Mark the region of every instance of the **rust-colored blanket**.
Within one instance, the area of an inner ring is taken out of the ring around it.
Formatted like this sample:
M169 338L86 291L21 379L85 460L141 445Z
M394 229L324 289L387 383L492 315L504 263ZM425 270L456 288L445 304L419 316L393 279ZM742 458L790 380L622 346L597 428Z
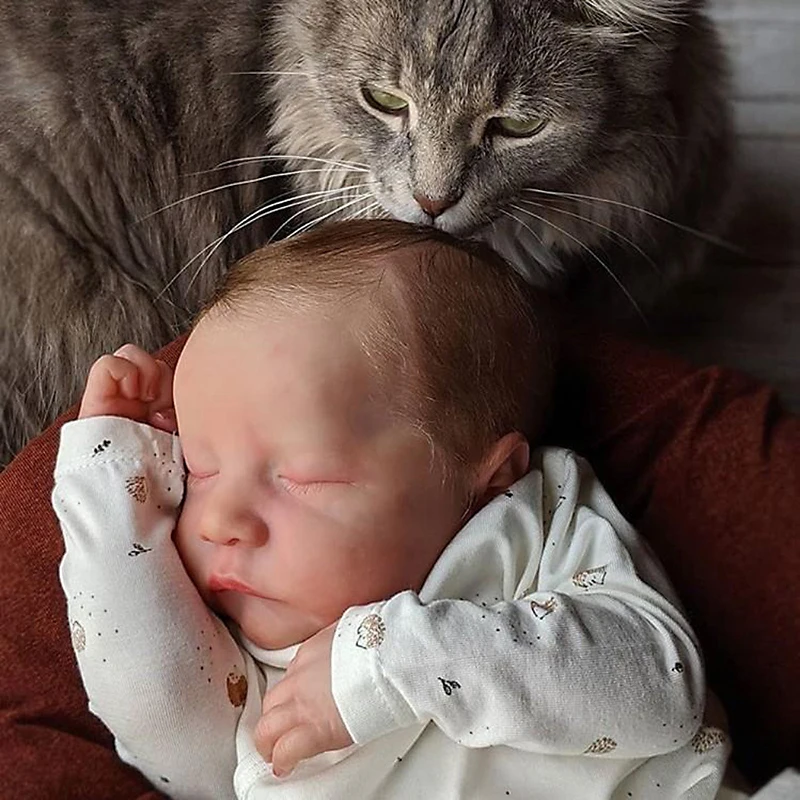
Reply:
M753 781L762 781L786 765L800 765L800 421L781 410L770 388L730 371L697 368L616 336L576 324L566 334L550 441L576 449L588 458L621 508L651 543L674 580L705 648L711 685L721 697L730 715L736 762ZM63 543L49 501L59 424L72 415L66 415L23 451L0 477L0 798L35 800L152 800L161 797L146 781L116 758L109 734L87 709L68 636L64 602L56 576ZM174 362L181 347L178 341L165 349L167 359Z

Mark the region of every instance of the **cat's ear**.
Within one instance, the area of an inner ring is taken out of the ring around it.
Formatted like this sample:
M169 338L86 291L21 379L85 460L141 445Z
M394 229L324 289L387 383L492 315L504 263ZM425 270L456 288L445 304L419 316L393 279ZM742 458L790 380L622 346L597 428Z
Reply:
M662 90L672 58L672 53L679 44L683 14L694 0L561 0L572 8L568 16L573 35L590 45L602 47L603 52L613 54L615 67L620 80L633 91L644 94Z

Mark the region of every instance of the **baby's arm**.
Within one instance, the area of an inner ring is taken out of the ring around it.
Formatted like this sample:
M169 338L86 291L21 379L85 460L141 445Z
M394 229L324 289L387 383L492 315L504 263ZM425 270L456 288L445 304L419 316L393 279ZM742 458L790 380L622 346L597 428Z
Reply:
M502 744L554 754L612 754L618 757L645 757L673 750L688 742L700 725L704 702L704 673L696 641L661 571L585 465L568 454L553 450L542 474L529 476L514 487L513 497L497 499L469 524L491 526L497 533L495 547L490 536L462 536L444 555L455 569L471 571L476 563L502 572L493 597L481 592L462 595L465 599L425 601L410 591L381 604L348 611L340 622L333 646L333 686L336 703L355 742L365 742L397 727L433 720L452 740L474 747ZM555 474L560 485L551 495L558 497L539 563L525 566L526 556L542 551L541 488ZM514 536L501 536L499 530L517 529Z
M185 572L171 539L183 491L183 463L177 438L152 426L104 415L65 424L56 466L53 504L64 534L65 552L60 571L74 648L91 709L114 734L119 754L171 797L196 799L233 797L233 775L236 764L236 728L247 694L247 662L223 624L205 605Z

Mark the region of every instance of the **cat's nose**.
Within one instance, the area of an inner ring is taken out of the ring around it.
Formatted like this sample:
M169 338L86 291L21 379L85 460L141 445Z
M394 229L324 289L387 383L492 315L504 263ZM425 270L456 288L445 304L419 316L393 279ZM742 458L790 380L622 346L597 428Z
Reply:
M429 215L434 218L438 216L451 207L459 200L461 195L453 195L449 197L438 199L419 194L413 194L414 198L420 207Z

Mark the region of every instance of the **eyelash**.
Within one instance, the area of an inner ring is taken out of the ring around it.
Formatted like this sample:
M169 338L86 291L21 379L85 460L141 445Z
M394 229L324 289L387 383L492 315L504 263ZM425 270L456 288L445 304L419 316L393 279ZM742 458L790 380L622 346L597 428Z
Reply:
M215 473L206 473L206 474L191 472L193 471L187 467L186 474L186 478L187 484L192 484L197 483L203 480L213 477Z
M315 481L299 483L284 475L279 475L278 479L289 492L294 494L303 495L314 493L321 490L327 483L323 481ZM213 477L217 473L199 474L194 473L187 467L186 481L188 485L192 485Z
M279 476L280 479L289 492L302 495L312 493L322 488L324 482L317 482L299 483L286 476Z

